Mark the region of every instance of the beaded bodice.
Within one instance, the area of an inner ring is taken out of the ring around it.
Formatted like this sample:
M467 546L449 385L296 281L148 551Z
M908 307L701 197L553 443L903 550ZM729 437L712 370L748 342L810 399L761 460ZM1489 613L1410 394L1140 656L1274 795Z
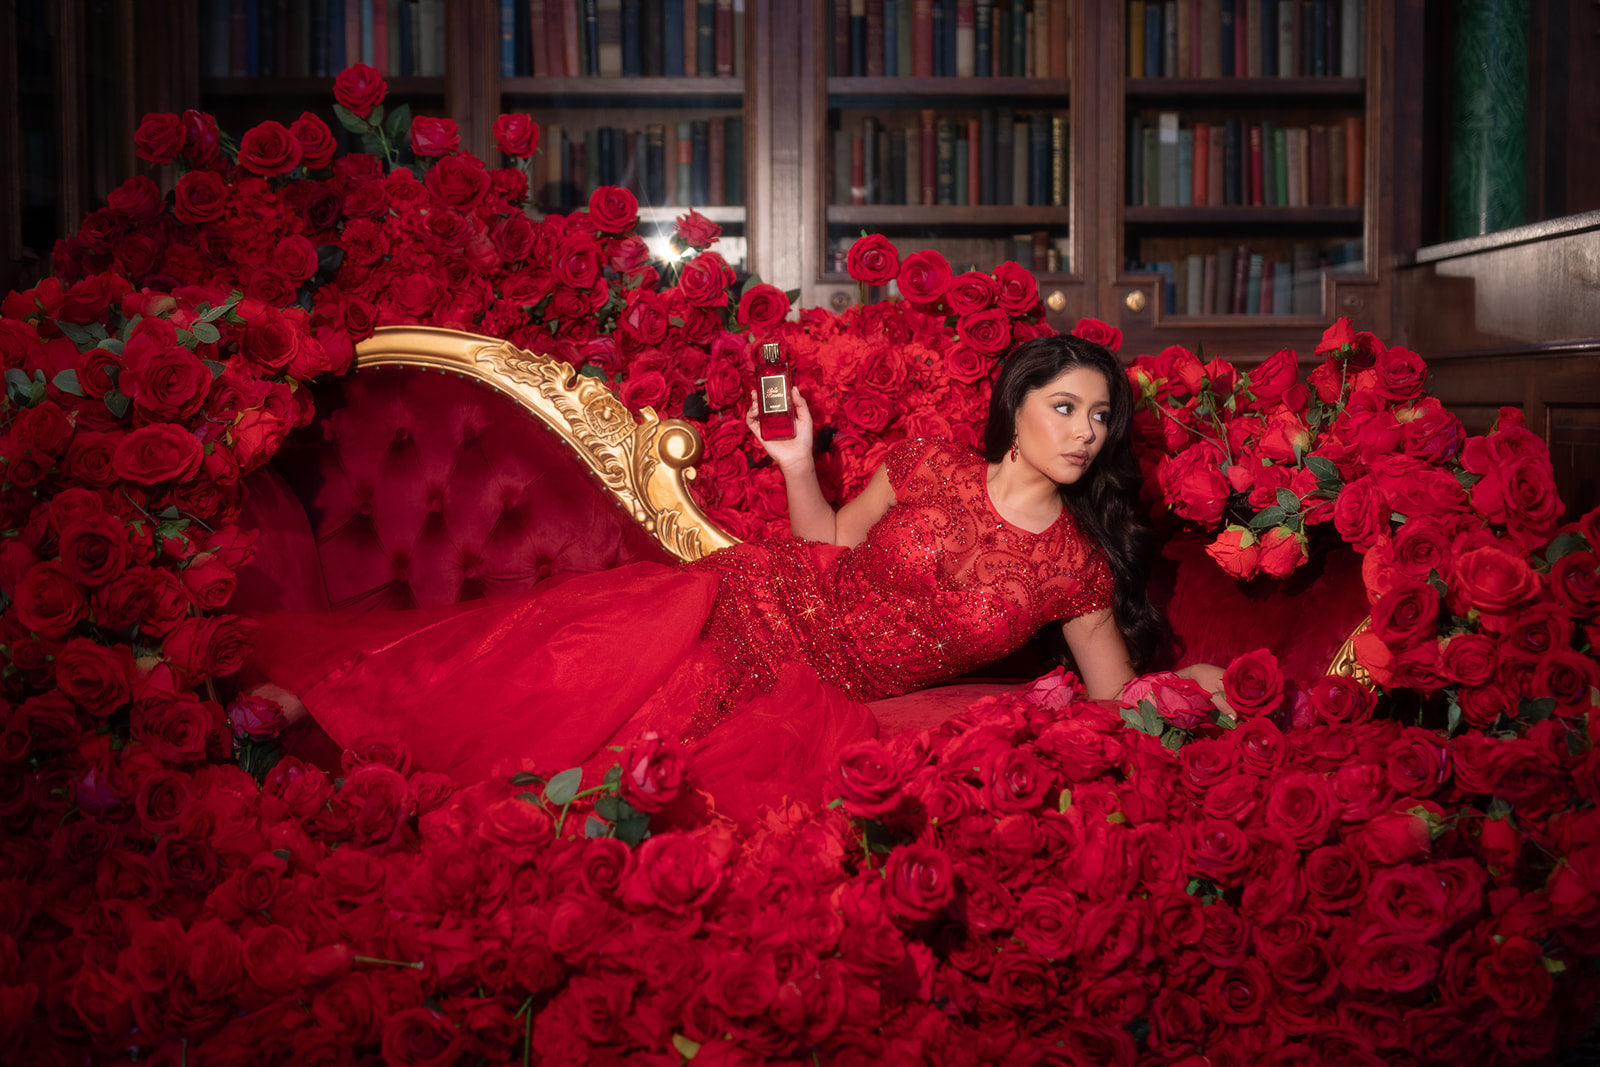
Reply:
M1004 521L988 499L985 459L971 448L940 440L905 441L890 450L886 463L897 501L857 547L847 549L798 541L751 542L706 557L691 566L716 570L720 589L704 634L745 683L767 688L776 669L788 660L811 664L820 676L855 699L868 701L904 693L966 673L1016 650L1044 624L1109 606L1112 591L1111 570L1102 552L1080 532L1068 512L1038 535Z

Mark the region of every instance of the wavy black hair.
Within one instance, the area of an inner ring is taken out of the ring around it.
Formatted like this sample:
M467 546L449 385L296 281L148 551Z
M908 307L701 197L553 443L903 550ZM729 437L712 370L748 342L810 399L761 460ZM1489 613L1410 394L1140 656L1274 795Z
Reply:
M990 463L1001 463L1013 444L1017 414L1028 394L1075 367L1101 372L1109 386L1110 406L1105 443L1081 479L1058 489L1078 526L1102 548L1111 565L1114 581L1113 616L1126 644L1133 668L1145 671L1161 649L1167 633L1166 619L1149 600L1147 588L1155 537L1137 509L1141 478L1130 435L1136 400L1124 370L1109 349L1090 341L1066 334L1035 338L1018 346L1005 360L992 391L984 439L984 456ZM1045 635L1057 654L1065 652L1064 644Z

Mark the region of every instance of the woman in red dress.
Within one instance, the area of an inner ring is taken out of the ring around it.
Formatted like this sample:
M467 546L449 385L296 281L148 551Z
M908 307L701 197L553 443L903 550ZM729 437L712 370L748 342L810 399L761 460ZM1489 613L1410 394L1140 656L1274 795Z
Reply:
M821 494L812 460L812 421L796 392L797 434L763 446L784 473L795 539L747 542L680 567L640 564L578 577L510 599L374 618L266 620L258 640L257 665L292 718L304 708L341 745L374 736L408 745L416 765L469 780L528 768L547 773L580 764L597 771L612 763L612 748L650 730L684 741L699 783L722 809L748 818L760 803L791 795L815 799L838 750L877 732L868 703L968 673L1018 648L1045 625L1058 626L1091 698L1112 698L1156 650L1164 624L1144 594L1148 536L1135 511L1139 478L1128 435L1135 402L1124 372L1106 349L1072 336L1027 341L1007 359L994 388L983 452L935 438L900 442L857 497L835 511ZM1220 672L1202 668L1201 681L1219 690Z

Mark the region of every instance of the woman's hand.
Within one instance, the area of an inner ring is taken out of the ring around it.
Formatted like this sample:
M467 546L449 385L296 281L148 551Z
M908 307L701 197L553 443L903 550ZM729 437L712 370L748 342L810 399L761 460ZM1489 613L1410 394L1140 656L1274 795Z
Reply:
M1175 672L1181 677L1190 679L1203 687L1212 697L1213 704L1218 710L1232 719L1236 717L1225 696L1225 668L1210 663L1196 663L1184 667Z
M750 392L751 402L745 420L748 428L777 466L786 474L807 469L813 464L814 423L807 403L797 387L792 387L791 401L795 432L794 438L779 440L766 440L761 437L759 404L756 390Z

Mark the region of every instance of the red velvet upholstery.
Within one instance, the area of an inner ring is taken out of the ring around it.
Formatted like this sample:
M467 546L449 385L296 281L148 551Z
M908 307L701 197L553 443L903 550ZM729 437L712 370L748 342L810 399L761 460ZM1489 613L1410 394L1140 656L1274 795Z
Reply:
M323 602L337 610L381 610L428 606L520 591L545 578L613 567L640 560L666 561L669 555L592 478L564 442L518 404L477 381L406 367L377 367L323 387L317 396L318 422L288 441L274 464L304 509L320 563ZM304 544L274 536L265 540L232 608L249 613L294 609L315 599L313 592L288 586L304 580ZM243 521L262 529L294 526L277 514L287 505L268 474L253 480L251 505Z

